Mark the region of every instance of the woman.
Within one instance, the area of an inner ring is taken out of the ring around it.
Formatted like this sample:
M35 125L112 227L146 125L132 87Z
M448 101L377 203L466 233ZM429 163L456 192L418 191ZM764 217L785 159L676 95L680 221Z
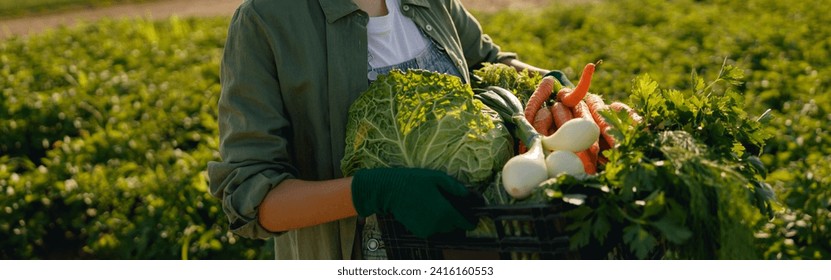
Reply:
M482 31L480 26L457 0L313 0L303 1L247 0L238 8L231 22L221 67L222 92L219 103L220 151L222 162L210 162L208 168L211 193L221 199L233 233L250 238L275 238L276 258L281 259L329 259L384 258L372 221L365 223L357 217L391 213L414 233L424 236L456 229L469 229L475 226L450 203L469 195L462 185L444 173L418 169L399 168L362 170L352 177L342 177L339 164L343 156L347 112L350 105L375 77L394 68L420 68L452 74L469 83L471 70L485 62L498 62L543 73L550 72L522 63L514 54L502 52Z

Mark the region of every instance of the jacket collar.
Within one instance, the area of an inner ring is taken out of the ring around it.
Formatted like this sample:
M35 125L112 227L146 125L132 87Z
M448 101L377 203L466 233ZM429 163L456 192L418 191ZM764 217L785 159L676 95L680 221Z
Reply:
M328 23L332 23L354 12L359 10L358 6L350 0L318 0L324 13ZM401 0L402 5L413 5L430 8L430 4L428 0Z
M403 6L404 5L412 5L421 6L426 8L430 8L430 4L428 0L401 0Z
M359 10L359 7L350 0L319 0L319 4L320 4L325 16L328 23L332 23L345 16Z

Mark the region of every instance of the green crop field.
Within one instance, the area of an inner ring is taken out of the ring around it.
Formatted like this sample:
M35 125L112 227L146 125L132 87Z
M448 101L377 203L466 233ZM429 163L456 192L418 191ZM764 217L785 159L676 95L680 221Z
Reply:
M0 231L0 259L260 259L273 257L267 241L242 239L227 232L227 223L218 200L208 195L204 169L208 161L218 159L216 108L219 92L219 62L229 18L169 19L160 21L136 20L106 20L49 31L35 36L0 41ZM685 90L693 87L693 74L713 80L725 63L741 69L745 77L738 88L743 98L743 109L754 118L771 108L773 118L768 124L776 134L764 147L760 157L767 170L765 180L776 192L775 216L757 227L755 238L758 259L831 259L831 88L831 7L822 1L726 0L699 1L619 0L547 8L532 12L509 11L491 14L476 13L486 32L506 50L518 52L523 60L536 65L562 69L575 81L585 63L603 60L594 77L591 91L625 103L635 77L647 73L664 88Z
M24 1L16 0L0 0L0 18L11 16L21 16L26 15L60 11L85 7L101 7L124 3L140 2L159 1L157 0L28 0Z

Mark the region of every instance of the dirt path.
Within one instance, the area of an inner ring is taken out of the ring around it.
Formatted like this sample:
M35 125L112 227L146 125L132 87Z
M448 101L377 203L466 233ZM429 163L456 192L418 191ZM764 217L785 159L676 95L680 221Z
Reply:
M65 25L71 25L80 21L92 21L103 18L132 17L166 18L174 14L181 17L202 16L230 16L243 0L164 0L159 2L119 5L111 7L79 10L62 13L11 19L0 19L0 40L15 35L23 36L40 32L47 29ZM466 7L471 10L490 12L505 9L532 9L536 7L543 7L555 2L585 2L585 0L462 0Z
M93 8L71 11L63 13L26 17L0 21L0 39L9 37L13 35L30 35L47 29L65 25L71 25L80 21L92 21L103 18L134 17L164 18L173 15L177 15L181 17L200 16L217 16L226 15L230 16L242 0L170 0L156 2L120 5L102 8Z

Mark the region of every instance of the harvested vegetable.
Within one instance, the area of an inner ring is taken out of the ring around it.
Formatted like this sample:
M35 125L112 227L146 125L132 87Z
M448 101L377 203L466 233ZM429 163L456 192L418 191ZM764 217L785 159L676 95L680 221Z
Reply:
M583 170L586 174L593 175L597 173L597 154L599 150L599 146L594 145L588 149L576 153L576 154L581 162ZM593 150L596 146L598 149Z
M627 112L632 119L637 123L643 122L643 118L637 113L637 111L632 108L624 103L615 101L610 104L609 103L609 108L616 111L622 111Z
M520 199L528 197L541 182L547 179L548 170L546 166L541 136L528 121L524 115L521 103L512 93L502 88L492 86L483 91L478 93L475 97L497 112L501 118L514 125L516 129L514 134L529 147L527 151L511 158L504 166L501 173L503 187L513 198Z
M513 155L513 139L497 114L474 98L472 89L453 76L426 71L416 70L405 72L396 70L379 77L350 107L347 127L345 155L341 163L343 172L347 177L362 168L391 167L416 167L444 171L470 187L477 188L487 186L493 179L493 174L503 166Z
M559 91L557 95L558 101L563 103L566 106L571 108L577 105L587 95L596 66L603 62L602 60L595 63L590 63L585 66L583 70L582 74L578 83L573 90Z
M550 76L543 78L534 93L530 97L526 105L524 110L524 114L529 122L533 122L535 118L537 111L542 108L545 103L549 98L556 87L559 87L559 82L553 77Z
M553 121L557 128L561 127L566 122L574 118L572 111L566 106L560 102L555 102L551 107L551 113L553 116Z
M588 149L593 143L597 141L599 134L599 128L595 123L585 119L581 118L579 119L572 119L566 122L551 135L543 138L542 142L544 148L548 151L554 151L563 150L573 152L577 152Z
M589 149L576 153L583 163L586 173L592 175L597 172L597 165L599 164L600 150L601 152L600 141L603 140L599 138L592 145ZM594 122L594 119L591 114L585 101L580 101L576 106L572 108L573 116L576 118L583 118L590 121Z
M551 152L546 158L545 162L548 169L548 177L552 178L563 174L567 174L573 176L581 176L586 174L582 163L579 157L573 152L561 150Z
M533 121L533 126L537 132L541 134L546 136L552 134L552 126L555 121L551 111L548 106L544 106L539 109Z
M514 94L521 104L526 104L530 96L536 89L542 77L538 72L525 70L521 71L517 71L514 67L499 63L484 63L482 68L473 71L473 88L478 89L482 89L493 86L505 89Z
M634 83L629 102L643 114L644 121L636 123L626 110L595 110L610 127L608 131L615 141L614 147L605 152L609 161L602 172L582 179L563 175L547 181L535 193L553 200L565 201L566 196L583 195L587 201L568 213L573 222L569 225L572 249L587 248L599 253L596 258L640 258L721 259L757 259L754 235L766 215L771 215L771 192L764 187L764 170L756 159L765 142L771 135L756 118L750 117L740 109L743 102L735 89L742 72L727 67L711 85L721 83L718 87L709 86L699 79L692 91L663 90L647 76L640 77ZM601 137L600 144L604 146L605 138Z
M543 151L541 142L539 138L535 138L532 142L527 152L511 158L505 165L502 170L502 184L508 194L517 199L523 199L528 197L539 184L548 178L551 171L546 164L546 159Z
M585 99L585 101L594 120L597 126L599 127L601 135L610 148L613 148L615 145L615 140L608 131L611 127L600 113L601 112L608 109L608 107L600 96L595 94L588 94Z

